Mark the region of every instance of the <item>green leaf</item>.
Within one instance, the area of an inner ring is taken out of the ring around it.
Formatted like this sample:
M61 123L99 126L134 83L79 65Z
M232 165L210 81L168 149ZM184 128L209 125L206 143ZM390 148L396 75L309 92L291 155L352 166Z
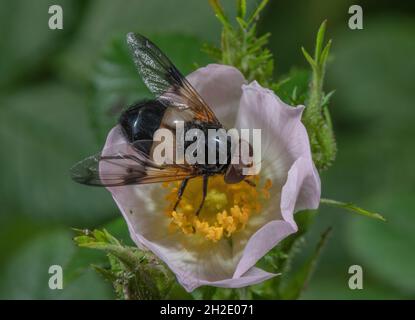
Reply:
M13 1L0 1L0 86L10 89L15 84L24 82L35 77L41 77L46 73L52 69L52 65L54 61L54 54L61 50L68 39L68 35L72 32L77 23L80 16L78 13L83 6L81 2L66 0L40 0L35 2L23 0L17 0ZM56 31L49 29L47 24L50 17L48 10L49 6L55 4L64 7L64 29Z
M117 281L117 277L115 273L108 269L103 268L97 265L91 265L92 268L103 277L103 278L111 283Z
M236 20L239 26L242 30L244 30L248 28L248 25L246 21L239 17L236 17Z
M109 193L103 189L87 188L72 181L69 174L69 169L77 162L86 157L99 151L100 146L95 144L93 135L88 126L85 102L82 96L82 90L68 87L60 83L28 86L23 90L0 97L0 143L5 151L0 159L0 192L2 196L2 211L13 216L30 217L41 223L45 221L49 224L59 222L67 224L89 225L101 223L116 214L117 210Z
M327 106L329 103L331 98L336 91L337 90L333 90L331 91L327 94L325 94L322 100L322 104L323 106Z
M415 245L414 229L415 221L413 198L413 194L401 192L390 197L389 193L383 196L384 199L376 201L376 203L381 203L385 209L393 213L386 224L375 224L371 221L361 219L350 221L346 231L350 235L347 239L347 243L352 253L356 263L362 266L365 275L369 275L397 289L401 292L413 297L415 296L415 255L413 254Z
M208 1L194 1L182 0L168 1L162 0L140 1L129 1L128 4L118 1L108 0L88 1L88 8L83 13L81 22L78 26L80 32L76 33L68 43L59 60L58 71L66 79L77 85L82 81L88 83L97 59L105 46L115 37L120 36L124 37L129 32L138 32L154 40L153 35L168 33L183 34L206 41L217 42L221 27L211 12ZM223 6L226 11L235 7L234 1L224 1ZM37 25L48 32L54 33L47 28L47 18ZM172 41L168 47L180 46L180 42ZM189 54L185 51L180 54L184 58ZM29 18L16 21L31 21ZM192 63L196 61L188 61Z
M83 248L78 248L65 268L65 276L67 280L72 282L77 280L79 277L90 269L91 264L97 265L101 267L108 265L108 259L98 250L86 250ZM109 231L111 237L115 238L114 243L120 243L130 246L136 246L131 239L125 220L121 217L120 217L112 221L103 225L102 227ZM87 230L77 229L72 229L79 235L77 241L81 243L87 243L91 241L90 237L86 235L83 235Z
M74 241L78 246L87 248L100 250L109 253L119 259L128 268L132 270L141 263L142 258L144 257L144 253L137 249L128 248L124 246L104 229L103 231L97 229L89 232L89 230L82 231L81 235L74 237Z
M105 229L101 230L97 229L93 231L85 230L77 230L79 235L74 238L75 243L81 247L100 250L106 252L110 263L110 268L106 269L96 265L92 267L108 280L112 281L116 293L121 299L147 300L151 300L170 297L174 283L173 276L164 264L155 255L148 251L142 251L135 247L125 246Z
M327 43L323 50L319 59L319 61L320 65L324 66L324 68L327 61L332 43L332 42L331 38Z
M259 299L281 299L283 291L281 288L286 287L291 278L290 275L292 272L292 264L294 259L303 249L305 242L304 237L316 215L316 211L312 210L304 210L296 214L296 221L299 228L298 232L286 238L282 241L262 258L257 264L257 267L273 273L281 273L281 275L273 278L263 283L250 287L250 293L255 297Z
M220 0L209 0L209 3L213 9L217 17L225 27L229 28L230 27L229 20L224 11L219 1Z
M317 34L315 49L315 54L314 58L317 64L321 64L324 60L320 57L323 57L320 55L324 41L324 36L325 36L327 20L324 20L320 26L318 31Z
M323 204L331 206L336 207L342 208L347 210L367 217L384 221L386 221L386 220L383 216L378 213L372 212L365 209L363 209L357 206L352 203L347 203L334 200L330 199L325 199L323 198L319 201Z
M59 229L53 229L31 238L32 239L15 252L2 267L0 279L0 297L3 299L62 299L66 298L89 299L110 299L112 295L109 287L102 283L102 280L91 273L86 273L79 278L74 282L66 282L66 265L76 250L71 240L70 231ZM48 285L50 275L48 272L50 265L62 265L64 278L62 290L51 290Z
M269 1L270 0L262 0L259 4L255 9L251 16L250 17L247 21L248 26L249 25L253 23L259 16L261 12L266 6Z
M313 253L300 268L300 269L295 272L288 281L286 280L285 284L280 287L281 297L284 299L298 299L303 291L306 287L316 267L317 262L326 243L332 228L328 228L321 236L320 240L315 249Z
M310 73L308 70L293 68L288 74L281 77L282 80L280 81L274 86L272 88L285 103L292 105L304 105L307 96Z
M317 64L307 51L306 51L304 47L301 47L302 52L304 56L309 63L313 70L317 70L318 67Z
M246 0L238 0L237 3L237 14L238 18L244 19L246 15Z

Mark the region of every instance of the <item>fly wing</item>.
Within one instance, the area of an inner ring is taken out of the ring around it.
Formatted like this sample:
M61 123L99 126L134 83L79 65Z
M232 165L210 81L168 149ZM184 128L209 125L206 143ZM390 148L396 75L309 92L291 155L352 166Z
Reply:
M210 108L197 92L180 72L160 49L148 39L139 34L129 33L127 36L127 42L131 48L136 66L144 82L151 92L161 101L166 101L166 104L182 109L189 109L193 112L193 117L201 121L218 124L220 123Z
M85 185L110 187L161 182L177 181L196 176L193 167L187 165L165 164L158 164L154 161L145 153L139 150L143 150L142 146L147 146L150 141L145 140L137 141L132 144L126 142L113 146L110 150L106 149L101 153L89 157L81 161L71 168L71 176L74 181Z

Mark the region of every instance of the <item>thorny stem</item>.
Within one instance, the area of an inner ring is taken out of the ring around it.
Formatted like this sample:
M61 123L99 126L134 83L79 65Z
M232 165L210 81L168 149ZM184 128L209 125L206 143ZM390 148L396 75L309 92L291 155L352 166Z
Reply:
M328 108L326 104L331 96L331 93L325 96L323 89L323 85L327 60L331 46L331 40L329 40L323 49L324 38L326 27L326 20L321 25L318 31L316 41L314 57L312 58L308 52L302 47L302 51L312 70L311 80L309 86L309 92L304 113L303 120L309 134L314 163L319 170L327 169L334 161L337 149Z

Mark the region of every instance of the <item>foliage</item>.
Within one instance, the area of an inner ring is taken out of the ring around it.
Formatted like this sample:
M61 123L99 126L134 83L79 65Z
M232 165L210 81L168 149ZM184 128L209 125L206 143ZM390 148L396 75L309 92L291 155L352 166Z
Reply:
M205 45L204 50L220 63L232 65L240 69L249 81L255 80L275 90L284 99L293 104L305 103L307 107L303 119L309 133L314 162L320 170L327 168L334 159L336 147L328 108L328 104L333 92L324 95L323 82L331 41L323 46L326 27L325 20L318 30L313 59L303 47L303 53L311 68L311 72L295 69L278 81L273 80L274 59L266 46L269 34L257 37L256 24L260 13L265 7L268 1L262 0L247 18L246 0L239 0L235 26L231 23L218 0L209 1L223 27L220 48ZM202 288L195 291L192 297L208 299L219 298L234 299L242 297L279 298L298 298L309 280L327 238L328 231L323 233L315 251L301 267L292 270L291 262L300 250L306 233L314 218L316 212L306 211L297 220L300 231L282 242L260 261L259 265L272 272L284 272L284 277L278 277L249 289L240 290L209 288ZM145 96L142 83L138 82L125 44L118 39L107 50L98 66L94 82L94 98L92 119L99 119L104 113L108 119L119 112L117 105L125 105ZM110 252L111 269L107 270L97 267L95 269L112 281L119 297L138 299L145 297L156 298L162 297L156 284L152 282L149 271L139 274L142 253L132 248L123 248L124 255L136 257L126 265L120 256L111 252L108 244L96 243L100 238L104 238L109 242L121 246L119 242L105 231L96 230L91 235L86 235L76 238L78 245L85 246L84 239L90 248L100 249L103 244L106 252ZM327 199L324 203L352 210L370 217L383 218L353 205ZM99 120L97 125L104 123L104 129L99 131L106 132L112 125ZM154 255L151 260L159 265L163 265ZM182 38L174 42L185 44L188 39ZM189 59L191 51L187 51Z
M322 23L318 31L316 39L314 58L302 47L304 56L311 66L311 77L308 92L297 92L301 83L294 82L293 77L297 78L296 72L278 82L273 81L274 60L272 54L266 47L270 33L258 36L256 23L260 14L267 4L269 0L262 0L255 9L252 14L246 17L246 0L238 1L238 9L236 19L236 26L233 25L221 6L219 0L209 0L211 5L217 17L222 24L223 28L221 39L221 48L206 46L206 51L220 63L232 65L239 69L245 76L248 81L256 80L264 86L271 88L278 93L281 86L287 82L295 83L295 86L289 94L290 102L303 102L307 107L304 113L303 121L308 131L314 161L318 169L327 169L335 159L336 145L328 105L334 91L325 94L323 90L323 83L331 45L331 40L324 46L324 39L326 28L326 20Z
M104 58L99 53L112 51L113 41L123 44L123 34L129 31L139 31L157 42L184 72L192 72L195 62L202 66L210 61L199 51L203 41L215 42L220 26L208 11L208 2L179 0L170 3L163 0L129 2L127 11L125 4L109 0L91 1L54 1L65 8L65 30L52 32L46 28L48 0L40 0L35 6L24 0L0 3L1 28L0 135L3 151L0 161L2 206L0 218L0 296L5 299L75 298L80 299L113 298L112 288L88 266L94 264L104 268L109 266L106 256L101 251L75 248L71 240L70 227L105 228L124 243L130 241L127 229L121 217L115 220L122 230L116 233L107 223L120 215L106 190L88 189L72 183L67 174L68 168L79 159L100 150L107 127L116 122L115 113L106 114L113 102L106 98L106 91L111 92L111 85L98 88L94 79ZM352 199L363 205L387 212L388 223L378 223L352 215L340 215L342 209L324 205L315 213L297 213L296 222L309 215L315 222L309 227L305 237L297 239L288 255L274 249L260 264L270 263L267 270L280 270L277 259L288 259L287 270L292 272L310 255L321 234L328 225L335 225L332 234L321 258L322 262L300 298L386 299L413 298L414 240L411 222L415 208L412 194L414 181L412 137L414 133L413 83L415 49L413 39L414 21L409 11L406 16L398 14L393 6L377 3L367 4L364 32L346 30L344 18L345 7L318 3L318 13L296 3L271 1L261 13L261 19L256 22L256 32L272 31L268 46L278 62L278 70L292 70L285 74L273 75L275 80L267 80L282 99L291 105L306 104L312 73L298 48L301 43L311 48L310 31L328 16L331 35L335 41L328 63L335 59L326 72L329 88L339 88L329 102L340 150L335 165L321 175L326 197ZM267 296L255 286L244 292L203 287L193 294L195 298L279 297L271 279ZM365 290L352 291L347 288L347 267L355 263L363 265L365 275ZM47 286L47 268L54 263L63 265L65 274L64 291L50 291ZM170 296L189 298L178 285ZM221 1L225 12L232 12L233 1ZM136 76L137 87L130 90L140 99L140 79ZM185 54L174 50L181 42L186 42ZM257 1L248 1L246 12L253 11L251 4ZM106 81L117 78L109 71ZM94 125L93 136L87 114ZM128 64L130 59L119 61Z
M323 83L326 70L326 66L331 46L331 40L324 46L324 38L326 30L326 21L324 21L319 28L316 39L314 58L302 47L302 51L312 70L312 75L309 87L308 97L306 101L306 108L304 112L303 121L308 131L314 162L317 168L321 170L326 169L333 163L337 149L330 114L328 108L329 101L334 91L325 94L323 88Z
M329 199L326 199L322 198L320 203L325 204L331 206L342 208L361 215L372 218L377 219L384 221L386 221L386 220L383 216L378 213L372 212L357 206L352 203L347 203Z
M107 280L112 283L118 298L128 300L151 300L160 299L166 297L174 284L174 278L169 270L151 253L147 251L145 252L135 247L125 246L107 231L106 229L89 231L76 229L78 235L73 239L78 246L87 248L100 250L106 252L110 263L110 268L103 268L97 265L93 265L93 268Z
M236 26L233 25L220 4L219 0L209 0L210 3L217 17L222 24L221 48L206 45L204 50L221 63L234 66L242 72L248 81L255 80L265 86L269 86L272 80L274 64L271 52L266 47L270 33L267 33L259 37L257 35L257 28L256 23L262 10L264 9L269 0L262 0L259 4L249 16L247 16L247 9L246 0L240 0L237 5L238 9L236 19Z

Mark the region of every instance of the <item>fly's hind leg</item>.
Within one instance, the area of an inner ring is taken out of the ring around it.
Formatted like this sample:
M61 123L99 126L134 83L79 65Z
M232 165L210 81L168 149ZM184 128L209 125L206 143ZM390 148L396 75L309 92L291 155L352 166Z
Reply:
M181 200L183 194L188 182L189 178L185 178L182 182L178 191L177 198L176 202L173 208L173 212L174 211L178 208L177 207Z
M196 212L196 216L198 216L200 212L203 207L205 199L207 195L208 181L208 175L205 174L203 177L203 187L202 200L198 209Z

